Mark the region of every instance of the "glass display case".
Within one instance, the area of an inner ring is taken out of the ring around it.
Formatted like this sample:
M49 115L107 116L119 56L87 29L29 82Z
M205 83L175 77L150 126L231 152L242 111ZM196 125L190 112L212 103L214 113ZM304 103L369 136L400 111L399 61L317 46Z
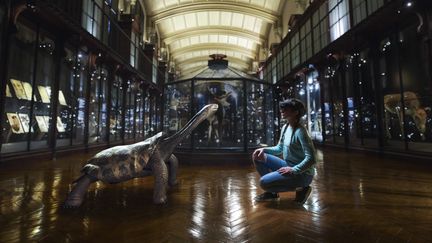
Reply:
M150 126L150 109L151 105L150 103L151 99L149 94L147 90L145 93L144 104L144 133L145 137L149 137L151 135Z
M322 83L323 89L323 110L324 120L323 118L324 124L324 139L326 143L334 143L334 137L333 112L334 114L333 107L333 103L331 97L331 93L332 91L330 81L328 74L326 74L326 78L324 79Z
M106 142L106 129L107 119L106 114L107 102L106 98L107 90L107 79L108 73L106 69L107 68L99 67L91 72L90 83L90 90L89 111L88 132L89 136L88 140L89 144L96 143Z
M165 91L165 109L163 129L164 131L168 131L169 134L172 134L184 127L190 118L191 114L191 82L184 82L180 83L172 84L166 86ZM191 140L189 135L178 146L178 148L191 148Z
M135 138L139 141L143 139L144 137L144 106L143 93L139 86L137 82L136 87L136 101L135 112L136 116L135 121Z
M135 116L135 95L136 93L135 88L135 84L133 81L129 80L127 82L126 98L125 111L125 139L133 139L134 137Z
M120 76L116 75L115 76L113 83L111 87L111 103L110 120L109 124L110 128L110 142L121 141L122 137L122 120L123 94L123 80Z
M179 149L244 151L248 149L268 145L273 145L275 124L274 109L274 99L271 85L237 70L225 67L226 63L219 66L210 66L206 69L201 70L187 78L166 85L164 90L165 106L163 130L172 134L182 128L188 121L195 114L203 107L208 104L214 103L219 105L217 112L199 125L193 132L191 137L186 137L178 147Z
M345 123L345 115L346 117L345 110L346 100L345 96L343 92L345 86L344 81L343 75L345 75L345 70L343 69L336 73L336 74L331 80L333 92L332 91L333 98L332 96L333 102L333 118L334 122L335 142L339 144L345 144L345 134L346 130Z
M79 83L75 71L77 69L76 64L77 53L70 48L64 48L65 55L62 59L60 70L61 70L60 77L58 96L58 100L57 113L61 123L64 124L64 132L57 132L56 143L57 147L67 146L71 145L73 135L74 119L75 115L74 111L78 100L73 97L75 88L75 86Z
M37 120L33 118L30 122L32 100L36 101L33 91L34 75L35 50L38 42L37 33L34 31L35 27L29 23L24 23L19 19L17 25L18 32L10 37L10 52L15 55L9 55L8 64L9 75L6 84L4 112L2 138L3 138L1 150L2 153L24 151L28 150L29 131L33 128L33 134L38 133L40 138L46 140L49 127L49 123L47 124L49 118L48 114L37 114L40 119L41 125L37 125ZM39 104L42 106L46 106L46 104Z
M246 82L247 98L246 107L247 105L247 133L248 147L251 148L256 147L269 146L273 145L274 138L273 134L274 128L274 123L269 121L274 121L273 102L273 96L271 92L265 88L269 88L262 83Z
M402 98L404 129L403 133L407 142L407 148L410 150L425 152L432 152L432 114L431 110L432 104L432 87L430 66L426 64L431 63L430 50L428 45L419 35L415 25L401 30L398 34L397 39L397 44L399 48L400 62L400 75L402 79ZM391 113L392 107L391 100L387 99L384 107Z
M346 83L347 87L348 121L348 131L351 143L357 142L357 145L361 141L361 145L373 147L378 146L377 109L375 95L377 91L374 78L372 63L369 59L369 49L366 49L358 53L354 53L349 59L348 64L351 68L349 73L352 73Z
M305 73L299 73L295 81L293 81L292 86L287 89L290 97L294 97L300 100L304 103L306 110L306 114L301 118L303 123L310 133L313 140L319 142L323 142L322 117L322 112L320 96L320 84L318 80L318 72L311 65L310 71Z
M44 30L40 30L38 38L38 47L37 45L38 53L35 68L36 78L33 87L28 83L27 88L25 83L23 83L25 91L33 97L33 113L38 129L31 132L30 150L45 148L48 148L48 134L49 130L46 129L52 124L56 124L55 127L58 133L65 133L65 126L60 117L56 117L52 118L50 115L53 102L56 101L51 101L52 93L52 88L55 81L55 71L56 65L53 54L56 47L52 36L49 36ZM34 91L32 94L32 89L34 86ZM50 121L54 118L54 122Z
M319 81L318 80L318 72L314 68L312 72L307 73L306 78L307 82L306 87L307 92L306 93L306 103L305 103L307 111L306 115L307 127L310 132L311 136L314 141L321 142L323 141L322 116L321 99L320 90L321 90Z
M404 149L405 145L403 131L403 116L399 115L402 111L401 86L401 80L399 74L399 64L397 56L397 45L392 44L392 38L386 38L381 41L380 46L381 50L379 64L379 72L381 76L381 82L383 93L383 105L382 109L384 115L383 119L384 127L384 146L400 149Z
M194 147L199 149L202 148L220 148L222 147L236 149L243 149L244 145L244 139L246 139L246 134L244 134L244 118L243 109L245 108L243 102L243 81L216 81L196 81L194 88L194 107L196 108L195 113L203 107L208 104L214 103L220 105L215 115L208 118L205 129L199 129L194 132Z
M73 111L73 133L72 144L74 145L83 144L85 139L85 126L86 128L85 119L85 108L87 104L86 99L87 88L89 72L87 63L88 59L88 55L82 50L78 50L76 65L75 70L75 78L76 82L72 92L73 96L71 102L74 102Z

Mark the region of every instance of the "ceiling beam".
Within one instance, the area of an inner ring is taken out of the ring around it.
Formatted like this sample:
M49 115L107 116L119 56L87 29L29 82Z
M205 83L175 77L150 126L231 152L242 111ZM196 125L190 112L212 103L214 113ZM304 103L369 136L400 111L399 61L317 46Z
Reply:
M193 13L205 11L221 11L234 12L244 14L246 14L257 17L269 23L275 23L280 17L275 13L265 9L254 6L250 4L239 3L235 2L222 2L218 3L212 2L203 2L201 1L193 3L179 5L175 5L166 9L165 9L154 15L150 18L157 24L159 21L176 16L183 15L189 13Z
M212 49L216 49L228 51L231 51L239 53L252 59L256 59L256 55L255 50L246 49L246 48L239 46L235 45L219 44L195 44L197 45L192 45L187 47L171 50L173 49L169 49L169 53L175 60L178 55L182 55L191 52L198 51L202 51Z
M231 36L241 37L252 41L259 45L265 42L265 37L259 34L254 32L248 31L238 28L232 28L228 29L228 28L219 27L203 28L198 27L191 29L185 29L181 31L175 32L173 34L165 35L162 40L168 45L177 40L194 36L205 35L210 35L219 34Z
M206 68L204 67L208 67L205 65L201 65L203 66L193 67L189 68L179 69L181 77L187 76L188 75L192 73L197 72L197 71ZM249 71L249 67L244 66L244 68L235 68L240 71L247 72ZM183 78L179 78L181 79Z
M176 66L180 68L185 65L192 64L198 62L206 62L206 63L211 59L207 56L201 56L193 58L187 60L180 63L177 63ZM249 67L252 60L246 61L243 60L238 58L233 57L229 57L225 60L228 60L228 63L235 63L247 67L245 66Z

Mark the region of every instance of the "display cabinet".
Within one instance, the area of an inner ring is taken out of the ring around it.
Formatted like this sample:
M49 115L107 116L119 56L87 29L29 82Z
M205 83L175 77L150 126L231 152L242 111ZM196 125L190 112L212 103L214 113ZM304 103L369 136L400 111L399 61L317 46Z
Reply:
M144 105L143 92L139 86L139 82L136 85L136 101L135 112L136 116L135 121L135 139L139 141L143 140L144 136Z
M79 145L83 144L85 140L86 130L86 117L85 119L86 107L88 106L88 102L86 99L86 95L88 92L89 72L87 62L88 64L88 55L82 50L78 50L76 61L76 65L74 69L75 80L76 80L74 87L73 85L72 98L71 103L74 102L75 106L72 107L73 111L73 127L72 134L73 132L72 145Z
M90 82L90 90L89 109L88 132L88 144L106 142L106 129L107 119L106 115L107 103L106 96L108 91L107 89L108 85L107 81L108 73L107 69L103 67L97 67L95 70L91 71L89 82Z
M167 84L164 90L165 103L164 122L164 130L173 133L181 129L196 112L206 105L213 103L218 104L218 111L203 122L193 131L192 136L185 138L177 148L186 150L190 149L199 151L220 150L243 151L269 144L273 144L275 123L270 121L274 121L273 94L270 84L264 82L232 68L224 66L226 63L216 65L210 60L209 68L202 70L188 78Z
M115 76L111 89L111 107L109 127L110 127L110 142L121 141L122 137L122 126L123 128L122 120L123 94L123 80L120 76L116 75Z
M2 122L3 131L2 132L2 153L25 151L29 149L29 133L31 128L34 136L38 135L39 140L47 140L47 134L49 127L49 114L43 113L45 111L39 110L34 114L39 117L40 123L39 126L35 118L30 122L31 114L32 100L36 103L34 107L39 107L44 110L49 109L49 103L42 103L40 93L38 94L39 100L36 99L36 94L33 93L35 75L34 71L35 61L35 50L38 44L38 37L35 26L29 23L24 23L24 20L19 19L17 25L18 33L10 37L10 52L15 55L9 55L8 66L9 71L5 89L4 118Z
M181 83L171 84L167 85L165 89L165 99L164 120L163 129L170 134L172 134L184 127L188 121L191 117L191 92L192 94L191 86L191 82L179 82ZM189 135L177 146L180 148L187 148L191 149L191 139Z
M215 115L207 119L208 125L204 129L194 132L194 147L198 149L203 148L215 148L226 147L234 149L243 149L244 143L246 136L244 132L244 118L243 109L246 109L243 99L244 92L243 91L244 86L243 82L234 80L226 81L196 81L194 88L194 99L193 104L195 108L195 111L197 111L207 104L215 103L219 105L218 110Z
M133 139L134 137L135 114L134 111L135 101L135 97L134 82L128 79L127 84L126 97L125 102L126 100L125 107L125 139Z
M247 144L249 148L267 146L273 144L274 134L274 122L268 122L274 120L273 99L273 93L268 90L268 86L262 83L249 82L245 81L247 98L246 107L246 124Z
M77 51L70 47L65 47L64 50L65 55L62 59L60 66L60 76L58 96L58 100L57 113L61 123L64 128L64 132L57 131L56 136L56 146L59 147L68 146L72 144L73 133L74 131L75 120L74 118L78 99L74 99L74 91L78 83L78 79L76 73L77 65Z

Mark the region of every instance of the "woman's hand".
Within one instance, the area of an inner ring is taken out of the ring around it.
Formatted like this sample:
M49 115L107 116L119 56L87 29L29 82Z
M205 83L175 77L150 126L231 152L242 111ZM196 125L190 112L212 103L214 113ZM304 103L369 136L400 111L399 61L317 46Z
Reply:
M258 148L260 149L256 149L253 153L252 156L252 160L256 161L265 162L265 156L264 149L262 148Z
M287 167L282 167L277 170L281 175L288 174L292 174L293 172L292 167L286 166Z

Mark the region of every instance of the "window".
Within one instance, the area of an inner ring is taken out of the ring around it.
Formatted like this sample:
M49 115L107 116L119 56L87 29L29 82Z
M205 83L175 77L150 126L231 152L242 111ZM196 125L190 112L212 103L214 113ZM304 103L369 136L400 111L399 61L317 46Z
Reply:
M293 68L300 64L300 52L299 37L299 33L297 32L291 40L291 46L292 64L292 68Z
M364 0L352 0L353 7L353 19L354 21L353 26L357 25L359 23L364 19L367 17L366 6L366 1Z
M330 40L333 41L340 37L342 35L349 30L350 26L349 17L349 1L347 0L329 0L329 13L330 35Z
M84 28L91 34L95 37L101 40L102 20L103 15L102 11L102 7L103 1L101 0L83 0L82 28Z

